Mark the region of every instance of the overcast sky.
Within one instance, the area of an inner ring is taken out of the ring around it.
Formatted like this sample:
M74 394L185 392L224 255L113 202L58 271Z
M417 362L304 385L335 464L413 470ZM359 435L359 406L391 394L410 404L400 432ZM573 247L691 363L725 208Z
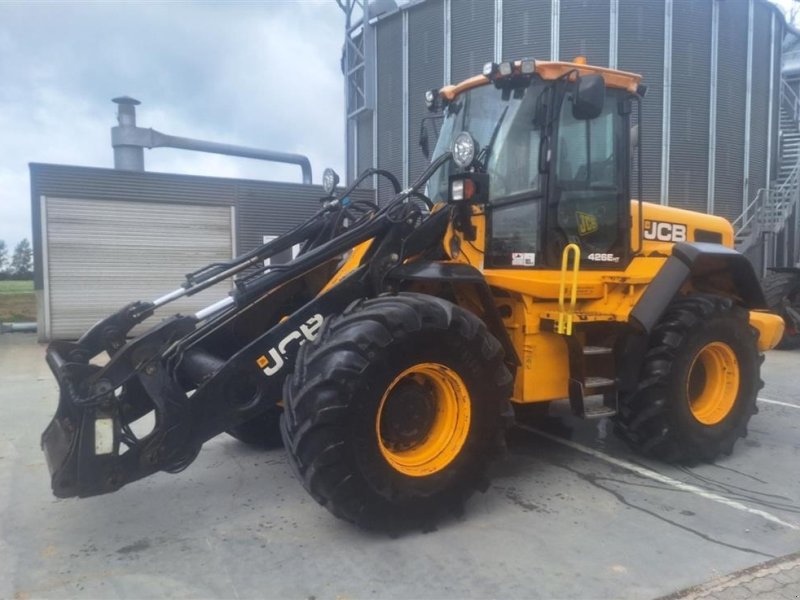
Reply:
M0 1L0 237L11 248L24 237L31 238L29 162L42 162L111 168L114 164L109 129L116 124L112 96L129 95L139 99L138 124L171 134L306 154L310 157L316 183L326 165L343 173L343 82L339 66L345 16L333 0L273 0L219 4L203 2L185 3L41 3ZM300 168L177 150L145 150L146 170L208 175L300 181Z

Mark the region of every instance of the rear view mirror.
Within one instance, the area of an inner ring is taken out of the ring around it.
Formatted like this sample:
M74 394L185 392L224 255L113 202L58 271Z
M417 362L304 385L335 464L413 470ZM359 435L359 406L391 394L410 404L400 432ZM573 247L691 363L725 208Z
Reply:
M586 120L597 118L602 113L605 97L605 83L602 75L596 74L589 74L578 77L573 102L572 112L575 119Z

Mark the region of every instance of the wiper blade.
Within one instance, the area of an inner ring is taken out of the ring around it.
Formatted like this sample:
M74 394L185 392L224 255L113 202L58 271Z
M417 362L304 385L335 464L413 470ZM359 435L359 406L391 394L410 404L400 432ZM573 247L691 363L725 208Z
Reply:
M509 107L507 104L504 108L494 128L491 136L487 145L480 150L477 161L482 164L484 170L488 170L488 161L495 142L500 129L508 111Z

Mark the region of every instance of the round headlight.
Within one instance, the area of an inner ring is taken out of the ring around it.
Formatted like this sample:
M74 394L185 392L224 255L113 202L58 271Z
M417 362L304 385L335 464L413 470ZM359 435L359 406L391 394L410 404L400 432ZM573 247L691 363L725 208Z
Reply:
M322 178L322 183L325 193L329 195L333 193L339 181L339 176L334 170L330 168L326 168L323 173Z
M469 132L463 131L456 136L453 142L452 151L453 159L458 166L463 169L469 167L473 163L476 153L476 144L474 139Z

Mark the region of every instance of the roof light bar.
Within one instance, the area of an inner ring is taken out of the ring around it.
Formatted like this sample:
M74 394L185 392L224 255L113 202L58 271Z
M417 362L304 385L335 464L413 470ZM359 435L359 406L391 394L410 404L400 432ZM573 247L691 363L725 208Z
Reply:
M536 68L536 60L532 59L525 58L520 61L520 72L525 75L531 75L535 72Z

